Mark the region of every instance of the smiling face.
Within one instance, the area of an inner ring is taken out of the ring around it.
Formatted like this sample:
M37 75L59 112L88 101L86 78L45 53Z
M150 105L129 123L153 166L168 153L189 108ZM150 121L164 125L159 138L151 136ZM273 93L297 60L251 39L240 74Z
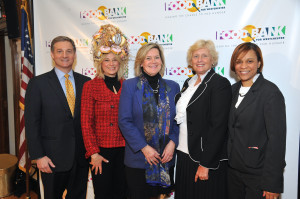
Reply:
M152 48L152 49L148 51L144 60L141 65L141 67L143 67L144 72L151 76L155 76L158 72L159 73L162 67L162 61L159 52L160 51L156 48Z
M209 50L206 48L202 48L197 50L192 53L192 58L191 62L193 70L194 70L197 75L202 75L206 73L206 72L212 68L213 60L212 62L212 57L210 54Z
M111 52L112 53L107 54L102 63L101 64L102 70L104 75L108 76L109 77L115 77L120 67L120 63L119 62L117 59L115 54Z
M258 61L257 56L254 50L249 50L248 52L240 54L237 58L235 62L235 71L237 75L240 79L244 87L248 87L252 86L254 77L257 73L257 69L260 67L261 63L261 62Z
M67 41L62 41L54 44L53 52L52 50L51 52L51 56L55 64L55 67L64 72L67 73L72 69L72 66L76 57L76 54L71 43Z

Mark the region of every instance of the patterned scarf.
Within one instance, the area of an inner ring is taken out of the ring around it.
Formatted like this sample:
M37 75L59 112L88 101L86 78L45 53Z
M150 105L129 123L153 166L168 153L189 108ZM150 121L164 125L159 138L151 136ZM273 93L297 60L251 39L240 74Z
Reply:
M170 116L170 112L169 99L167 93L167 86L165 82L160 76L158 81L162 81L161 82L159 90L158 105L157 103L152 89L147 80L142 73L140 76L141 85L143 90L143 95L142 102L144 127L145 137L148 145L154 148L158 153L162 154L166 145L169 141ZM171 185L169 171L169 163L162 164L161 162L156 165L153 164L152 167L145 158L146 170L146 182L153 186L157 186L168 187Z

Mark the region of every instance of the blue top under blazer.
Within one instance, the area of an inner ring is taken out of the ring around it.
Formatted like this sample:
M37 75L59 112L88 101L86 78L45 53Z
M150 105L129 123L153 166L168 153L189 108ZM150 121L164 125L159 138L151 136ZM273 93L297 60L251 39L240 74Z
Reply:
M139 77L135 77L127 80L123 83L119 106L119 112L118 116L120 129L126 141L125 150L125 165L132 168L138 168L145 169L145 156L141 151L147 144L144 133L143 117L142 100L143 92L142 88L138 86ZM174 100L175 96L180 90L179 85L175 82L171 80L160 79L160 88L163 80L167 85L167 91L170 102L170 121L171 121L169 134L169 138L174 142L177 148L178 143L179 127L174 119L176 114L175 104ZM172 161L171 159L170 165L174 165L175 161L175 152Z

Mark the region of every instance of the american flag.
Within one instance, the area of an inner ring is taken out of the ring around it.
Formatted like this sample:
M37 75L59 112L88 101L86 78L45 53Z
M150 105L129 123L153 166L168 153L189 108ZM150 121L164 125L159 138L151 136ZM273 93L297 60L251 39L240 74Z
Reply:
M31 34L27 11L26 8L26 2L25 5L21 7L22 11L22 18L21 41L21 51L22 55L21 60L21 74L20 95L20 99L19 103L20 107L20 133L19 156L19 167L22 171L26 172L26 163L30 164L30 162L26 160L26 155L25 157L26 149L25 129L24 112L24 107L25 95L27 87L27 85L29 81L34 75L34 70L33 68L34 62L32 50L31 39Z

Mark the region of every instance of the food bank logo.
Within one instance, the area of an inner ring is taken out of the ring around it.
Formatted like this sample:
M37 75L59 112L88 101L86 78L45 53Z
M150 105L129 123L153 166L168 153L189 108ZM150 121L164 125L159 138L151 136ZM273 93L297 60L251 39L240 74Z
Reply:
M80 18L83 19L87 19L98 18L99 20L116 19L122 18L126 18L127 14L126 9L126 7L122 7L108 8L104 6L100 6L97 10L85 10L80 12Z
M165 72L166 75L173 76L185 76L192 77L194 75L191 67L166 67ZM224 67L215 67L213 68L217 74L224 76L225 74L225 72Z
M72 38L75 44L76 48L89 48L89 43L90 45L91 41L90 39L82 38ZM47 40L46 42L45 40L46 47L49 47L50 49L52 40Z
M157 43L161 45L173 45L173 34L159 34L153 35L147 32L143 32L141 35L137 36L130 36L128 39L130 44L137 44L144 45L150 42Z
M217 74L222 75L220 76L224 76L225 75L224 71L225 73L224 68L225 67L220 67L218 66L213 68Z
M91 78L95 78L93 77L95 76L97 71L96 68L95 69L92 65L91 67L88 67L82 68L82 74Z
M165 72L166 75L175 76L189 76L189 77L193 76L192 69L189 67L166 67Z
M225 30L217 31L216 34L216 40L242 39L245 42L257 41L272 40L284 39L286 34L286 26L282 26L266 27L256 28L256 27L252 25L248 25L243 28L244 29L238 30Z
M226 0L182 0L180 1L169 1L165 2L165 11L170 12L168 11L173 11L186 10L190 12L199 12L207 10L224 9L225 9L226 5Z
M95 76L97 72L97 69L93 66L89 66L91 67L86 67L82 68L81 74L89 77L93 79ZM125 69L123 77L126 79L128 78L128 66L126 66Z

